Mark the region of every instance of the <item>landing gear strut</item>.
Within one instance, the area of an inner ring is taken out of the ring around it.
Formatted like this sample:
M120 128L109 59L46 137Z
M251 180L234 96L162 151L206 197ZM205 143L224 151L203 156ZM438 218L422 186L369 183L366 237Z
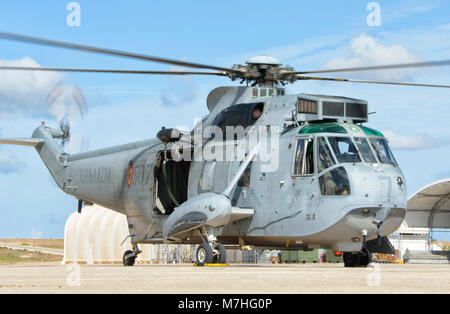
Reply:
M138 244L132 244L133 246L133 251L129 250L126 251L123 256L123 265L126 266L134 266L135 262L136 259L139 254L143 252L141 251L140 251L137 245Z

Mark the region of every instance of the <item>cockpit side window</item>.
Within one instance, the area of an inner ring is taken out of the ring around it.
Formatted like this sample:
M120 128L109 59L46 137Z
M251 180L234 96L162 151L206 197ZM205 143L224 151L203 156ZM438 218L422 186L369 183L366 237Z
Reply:
M298 140L296 152L295 156L294 169L294 175L310 175L314 173L314 142L313 138L303 138Z
M350 189L350 183L349 178L346 171L344 167L338 167L326 173L319 178L319 183L322 195L335 196L341 196L350 195L351 190Z
M319 137L318 140L318 171L319 173L326 169L335 165L336 163L326 140L324 137Z
M361 155L364 161L368 163L377 163L377 161L370 148L369 145L368 141L364 138L360 137L355 137L354 139Z
M355 146L352 141L350 137L327 137L330 144L333 150L338 161L342 163L351 162L362 162L359 156Z
M395 166L398 164L397 163L385 139L379 138L371 138L370 142L380 162L386 164L390 164Z

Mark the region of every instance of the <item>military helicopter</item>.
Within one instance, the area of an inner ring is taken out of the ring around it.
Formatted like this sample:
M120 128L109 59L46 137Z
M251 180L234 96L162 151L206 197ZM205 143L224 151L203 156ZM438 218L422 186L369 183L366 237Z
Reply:
M96 73L224 76L246 85L219 87L211 91L206 102L210 113L197 123L191 133L163 127L156 138L78 154L67 154L55 140L65 141L70 135L70 128L52 128L43 123L34 130L31 139L1 139L0 143L35 147L59 188L78 199L78 211L82 210L83 202L95 203L126 215L133 249L123 253L123 265L132 266L140 251L140 243L197 244L196 264L224 263L226 259L225 246L237 246L241 249L261 248L274 249L331 249L342 255L346 267L368 266L373 252L388 252L392 249L386 237L400 226L405 216L407 196L404 176L382 133L365 125L369 116L367 101L347 97L305 94L286 95L283 86L297 81L310 80L450 88L446 85L369 81L308 76L312 74L450 65L450 60L429 62L299 72L268 56L255 56L242 65L235 65L229 68L156 57L147 55L0 32L0 38L10 40L129 58L210 71L203 72L57 68L35 67L0 67L0 70L84 72ZM270 158L262 158L262 151L269 152ZM204 158L207 151L214 158Z

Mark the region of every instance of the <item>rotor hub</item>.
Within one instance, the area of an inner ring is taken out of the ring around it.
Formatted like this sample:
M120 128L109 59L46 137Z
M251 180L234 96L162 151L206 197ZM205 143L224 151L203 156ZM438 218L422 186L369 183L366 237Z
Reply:
M234 65L232 69L238 71L227 74L232 80L241 79L241 83L245 82L249 83L253 86L258 86L273 87L280 83L283 85L291 81L291 77L287 74L294 71L294 69L288 66L283 66L279 60L273 57L265 55L258 55L248 59L245 65Z
M276 66L280 66L281 64L281 62L277 59L273 57L265 55L257 55L253 57L252 57L246 61L246 64L253 65L263 65Z

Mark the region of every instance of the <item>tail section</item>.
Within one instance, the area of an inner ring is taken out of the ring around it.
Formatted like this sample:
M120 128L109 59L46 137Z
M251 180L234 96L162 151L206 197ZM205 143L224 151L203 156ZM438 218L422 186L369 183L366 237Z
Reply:
M66 164L67 155L57 143L54 139L64 137L60 130L47 127L44 124L33 131L32 138L18 139L0 139L0 144L4 144L28 146L34 146L42 160L48 169L58 186L62 189L64 182L64 171Z

